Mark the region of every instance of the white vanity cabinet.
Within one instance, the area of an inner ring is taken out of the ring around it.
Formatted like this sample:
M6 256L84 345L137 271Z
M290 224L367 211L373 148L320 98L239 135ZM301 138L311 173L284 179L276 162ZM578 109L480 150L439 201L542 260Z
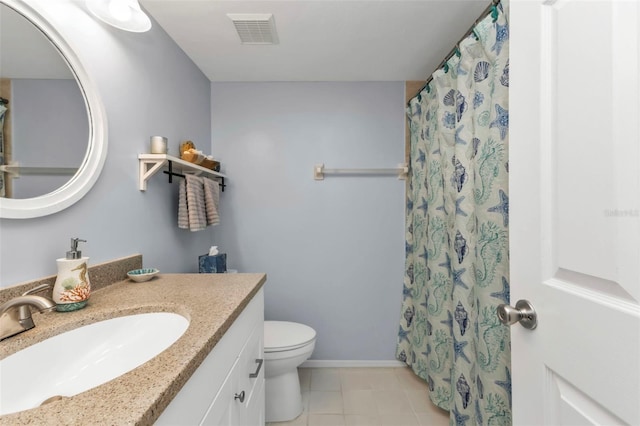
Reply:
M209 425L232 426L261 426L265 424L264 374L263 353L264 293L260 290L230 327L203 362L157 420L156 425Z

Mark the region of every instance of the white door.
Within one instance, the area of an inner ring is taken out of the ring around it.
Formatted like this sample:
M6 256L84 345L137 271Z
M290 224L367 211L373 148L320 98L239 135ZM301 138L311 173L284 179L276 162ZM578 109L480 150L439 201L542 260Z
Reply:
M538 328L529 331L517 324L512 326L512 379L514 424L548 425L619 424L640 425L640 95L639 91L640 5L639 1L531 0L510 0L510 196L511 303L527 298L538 311Z

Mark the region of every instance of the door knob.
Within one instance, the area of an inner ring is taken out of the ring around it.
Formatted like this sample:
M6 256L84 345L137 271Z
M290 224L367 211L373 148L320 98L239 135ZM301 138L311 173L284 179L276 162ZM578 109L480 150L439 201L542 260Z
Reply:
M497 314L500 321L506 325L511 325L518 322L525 328L533 330L537 325L537 314L532 304L526 300L518 300L516 304L515 308L506 304L502 304L497 307Z

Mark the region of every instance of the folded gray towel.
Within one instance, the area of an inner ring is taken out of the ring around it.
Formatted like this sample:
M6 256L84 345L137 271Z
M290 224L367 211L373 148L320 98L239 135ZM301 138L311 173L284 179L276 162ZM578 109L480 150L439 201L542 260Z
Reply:
M189 221L189 227L190 231L199 231L205 229L207 225L206 220L204 193L204 178L187 174L185 179L187 184L187 201Z
M181 229L189 229L189 222L187 202L187 184L186 179L181 179L179 186L179 191L178 214L178 227Z
M218 182L210 179L204 179L204 191L205 209L207 225L216 225L220 223L220 220L218 212L219 198L219 186Z
M204 183L203 178L187 174L184 180L180 185L179 191L178 224L179 228L184 229L188 229L191 231L199 231L205 229L207 225L204 194Z

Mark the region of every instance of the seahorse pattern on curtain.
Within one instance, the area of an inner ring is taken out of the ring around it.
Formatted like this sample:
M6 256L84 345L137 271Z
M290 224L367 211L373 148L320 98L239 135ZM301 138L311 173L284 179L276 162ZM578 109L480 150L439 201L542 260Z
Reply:
M406 259L402 309L396 358L410 365L416 374L428 382L431 400L438 406L451 412L450 423L457 425L480 425L511 424L510 331L498 322L496 305L509 302L508 222L508 96L509 74L507 17L502 5L497 5L490 15L476 26L474 35L460 43L459 52L441 69L435 72L432 81L410 103L408 110L411 133L411 177L407 193L406 242Z

